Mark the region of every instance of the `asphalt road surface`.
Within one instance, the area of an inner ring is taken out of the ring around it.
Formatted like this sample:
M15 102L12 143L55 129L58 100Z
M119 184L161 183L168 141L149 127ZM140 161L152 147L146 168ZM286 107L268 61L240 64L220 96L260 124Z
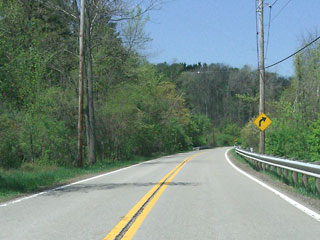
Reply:
M0 239L44 240L48 239L61 240L83 239L90 240L115 239L172 240L233 239L316 239L320 239L320 222L298 209L269 190L263 187L237 171L227 162L225 155L227 148L214 149L180 154L161 158L131 167L89 180L25 199L0 205Z

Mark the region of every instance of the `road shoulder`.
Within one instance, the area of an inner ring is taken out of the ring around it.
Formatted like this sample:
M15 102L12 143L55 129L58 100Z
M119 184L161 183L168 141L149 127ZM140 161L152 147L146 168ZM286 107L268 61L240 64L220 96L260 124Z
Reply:
M247 164L242 162L241 162L234 157L231 151L228 151L228 156L229 158L232 162L234 164L239 168L247 173L263 182L281 192L285 194L296 201L302 204L318 213L320 213L320 201L319 199L311 198L311 197L300 194L291 186L289 186L279 180L275 179L274 179L270 176L261 172L259 172L255 170Z

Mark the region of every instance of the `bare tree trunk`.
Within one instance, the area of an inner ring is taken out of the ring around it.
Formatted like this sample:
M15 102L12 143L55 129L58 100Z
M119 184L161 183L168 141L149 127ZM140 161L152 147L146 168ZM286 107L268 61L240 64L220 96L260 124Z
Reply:
M88 122L87 126L88 130L87 133L89 134L88 139L88 159L91 164L94 164L96 161L96 148L95 127L94 107L93 88L93 82L92 63L91 42L91 35L90 28L91 28L89 11L87 11L86 18L86 31L85 29L86 35L86 61L87 73L86 71L87 79L87 105Z
M297 80L296 95L294 105L295 114L296 119L298 119L298 115L302 113L302 109L300 105L300 104L302 101L303 100L301 96L302 92L302 62L301 57L299 54L296 59L295 67L296 69Z
M86 134L87 144L87 146L89 146L90 138L89 139L90 134L89 133L89 115L88 104L86 104L84 117L85 117ZM86 80L85 92L86 96L88 95L87 86L87 82ZM88 154L88 150L87 153ZM90 156L86 156L88 157Z
M30 134L30 139L31 153L31 163L34 163L35 161L35 157L33 143L33 139L32 130Z
M84 18L85 0L81 0L81 11L80 22L79 43L79 49L80 59L79 63L80 67L79 74L79 94L78 125L78 160L77 164L79 168L83 166L83 102L84 88L83 84L84 80L84 41L83 42L84 36Z

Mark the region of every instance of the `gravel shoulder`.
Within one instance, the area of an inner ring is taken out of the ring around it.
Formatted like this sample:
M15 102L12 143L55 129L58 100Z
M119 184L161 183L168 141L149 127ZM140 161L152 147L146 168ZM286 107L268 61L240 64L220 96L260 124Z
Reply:
M275 179L274 179L270 176L264 173L254 170L249 164L241 162L234 157L232 151L228 151L228 156L233 163L238 167L249 174L260 180L279 191L305 206L320 214L320 200L303 195L299 193L291 186L289 186L279 180Z

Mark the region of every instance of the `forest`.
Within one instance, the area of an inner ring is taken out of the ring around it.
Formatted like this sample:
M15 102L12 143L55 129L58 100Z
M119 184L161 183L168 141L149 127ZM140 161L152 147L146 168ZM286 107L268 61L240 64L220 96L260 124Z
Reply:
M249 66L237 68L218 63L198 63L191 65L184 63L149 63L140 51L149 39L144 30L148 12L156 2L150 1L148 7L131 6L122 1L89 0L85 12L85 100L84 157L86 166L105 161L113 162L129 160L136 156L150 157L158 153L167 154L190 150L198 146L232 146L236 141L244 147L253 147L257 152L259 141L259 132L252 122L258 114L259 82L257 69ZM19 169L26 164L76 167L77 163L79 51L79 6L77 1L42 0L17 1L5 0L0 3L0 169ZM295 75L289 78L270 72L266 72L266 112L273 122L266 132L266 153L311 161L320 161L320 43L315 43L306 50L295 57Z

